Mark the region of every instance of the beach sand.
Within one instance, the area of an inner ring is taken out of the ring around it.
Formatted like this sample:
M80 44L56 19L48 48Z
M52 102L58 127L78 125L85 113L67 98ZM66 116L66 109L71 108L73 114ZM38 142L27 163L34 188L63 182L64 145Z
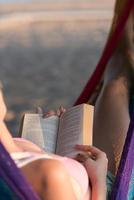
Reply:
M34 111L37 106L43 106L44 110L47 110L51 108L56 108L63 104L66 107L71 107L79 95L94 69L99 59L106 41L110 25L110 20L96 20L92 21L69 21L53 22L55 21L48 22L28 23L6 29L2 29L0 32L0 78L4 87L4 92L9 112L7 118L7 123L14 136L18 135L20 120L25 112Z

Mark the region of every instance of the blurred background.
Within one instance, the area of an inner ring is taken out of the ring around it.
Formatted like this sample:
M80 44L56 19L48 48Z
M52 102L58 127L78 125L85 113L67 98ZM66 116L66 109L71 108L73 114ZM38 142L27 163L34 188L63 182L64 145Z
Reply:
M43 106L45 111L51 108L56 108L63 104L66 107L71 107L79 95L94 69L98 61L101 54L107 38L113 14L114 0L45 0L39 1L31 0L0 0L0 79L2 82L5 96L8 107L7 123L14 136L18 134L21 118L24 113L34 111L37 106Z

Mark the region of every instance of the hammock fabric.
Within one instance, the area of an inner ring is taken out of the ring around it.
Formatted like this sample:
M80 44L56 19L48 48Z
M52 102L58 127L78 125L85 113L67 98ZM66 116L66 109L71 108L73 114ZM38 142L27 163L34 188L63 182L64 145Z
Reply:
M19 200L15 193L14 193L4 180L0 178L0 199L2 200L6 200L4 199L9 200L7 199L14 200Z
M129 128L127 133L127 137L125 143L119 168L117 174L116 179L111 196L111 200L134 200L134 111L130 122Z
M17 167L14 162L1 143L0 144L0 185L1 189L3 186L3 190L4 191L0 192L0 199L3 200L8 199L12 200L39 200L39 199L36 194L32 189L21 172ZM10 197L10 198L7 197L11 196ZM3 199L2 198L3 196Z
M115 182L111 196L111 200L134 200L134 107L133 110L129 127L123 151L121 160L117 174ZM134 0L127 0L126 4L122 13L119 18L117 25L114 31L107 42L102 55L95 70L93 74L87 83L81 94L77 100L76 99L75 105L88 102L92 95L99 82L100 82L105 69L107 64L110 59L115 48L121 36L122 32L124 28L129 15L132 9L134 9ZM134 100L133 103L134 105Z

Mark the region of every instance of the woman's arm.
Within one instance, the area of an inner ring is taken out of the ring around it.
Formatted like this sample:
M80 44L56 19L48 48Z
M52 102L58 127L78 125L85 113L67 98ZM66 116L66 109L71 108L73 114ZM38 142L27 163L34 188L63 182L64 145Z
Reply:
M106 186L106 182L105 181L100 183L94 184L92 184L92 200L106 200L106 190L107 192Z
M84 152L83 154L79 154L77 158L77 160L83 163L87 171L92 188L92 200L106 200L106 180L108 161L106 155L106 154L97 148L92 146L77 145L76 148L79 150Z
M2 120L4 120L7 113L7 109L4 99L3 94L0 88L0 120L4 121Z
M4 121L7 111L6 105L3 97L2 91L0 89L0 142L2 142L2 143L5 147L6 149L9 153L17 151L20 151L19 147L16 145L15 144L11 135L9 131L6 126L5 122Z
M0 141L4 146L9 153L15 152L18 151L23 151L18 147L20 146L17 146L14 142L12 137L7 127L6 126L5 122L1 120L0 121Z

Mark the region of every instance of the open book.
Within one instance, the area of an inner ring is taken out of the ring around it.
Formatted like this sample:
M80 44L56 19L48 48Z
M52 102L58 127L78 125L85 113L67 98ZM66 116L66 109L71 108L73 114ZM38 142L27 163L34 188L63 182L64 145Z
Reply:
M60 118L58 116L54 116L46 118L42 118L42 115L38 114L25 114L24 117L22 128L22 137L31 141L48 152L53 153L64 156L70 156L70 157L74 156L75 152L74 146L77 144L83 144L87 145L92 144L92 139L93 119L94 107L90 105L86 104L82 104L68 109L67 110L64 114L62 114Z

